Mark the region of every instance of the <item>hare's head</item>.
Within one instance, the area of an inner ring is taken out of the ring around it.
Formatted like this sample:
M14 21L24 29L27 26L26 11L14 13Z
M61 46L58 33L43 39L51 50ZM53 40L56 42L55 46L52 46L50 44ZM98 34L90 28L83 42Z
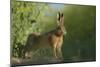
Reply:
M60 28L64 35L66 35L67 32L66 31L64 24L64 14L60 12L58 12L57 17L57 23L59 28Z

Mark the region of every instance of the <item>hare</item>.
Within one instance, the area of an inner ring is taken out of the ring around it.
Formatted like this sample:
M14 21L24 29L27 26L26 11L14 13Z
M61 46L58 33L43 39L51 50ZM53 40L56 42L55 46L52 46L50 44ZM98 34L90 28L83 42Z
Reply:
M59 12L57 14L57 27L53 30L43 34L38 34L32 33L28 36L26 44L24 48L25 48L25 56L26 58L28 54L29 55L30 52L34 49L38 49L38 48L43 46L44 45L48 45L52 48L53 54L56 59L62 59L63 58L61 48L62 48L64 35L66 34L66 32L64 24L64 17L63 13Z

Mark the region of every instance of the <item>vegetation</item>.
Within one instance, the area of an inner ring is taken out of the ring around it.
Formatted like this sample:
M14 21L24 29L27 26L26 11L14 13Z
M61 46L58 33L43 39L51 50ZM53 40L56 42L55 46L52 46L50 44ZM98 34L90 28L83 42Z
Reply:
M62 49L64 58L66 62L73 61L79 61L84 60L82 61L89 60L95 60L95 51L96 47L95 38L95 32L96 14L96 7L94 6L90 6L72 5L66 5L60 4L62 5L56 4L42 3L26 2L22 2L14 0L12 0L11 3L12 7L11 8L12 15L11 13L11 41L12 53L12 57L22 57L22 52L21 48L25 45L28 35L33 32L36 33L44 33L54 29L55 27L56 29L56 14L59 10L63 12L64 12L65 20L65 26L67 31L67 35L65 36L63 45Z

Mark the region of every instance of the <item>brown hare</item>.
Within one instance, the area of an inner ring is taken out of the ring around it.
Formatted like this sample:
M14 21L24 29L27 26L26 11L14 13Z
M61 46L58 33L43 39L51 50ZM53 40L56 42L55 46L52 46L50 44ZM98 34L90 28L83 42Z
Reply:
M63 44L63 38L66 33L65 27L64 24L64 17L63 13L59 12L57 14L57 25L56 29L53 30L43 34L37 34L33 33L28 36L27 41L25 47L25 54L26 58L28 54L29 55L30 52L34 49L38 49L38 48L43 46L44 45L49 45L53 50L53 54L55 58L60 60L61 59L63 58L61 49Z

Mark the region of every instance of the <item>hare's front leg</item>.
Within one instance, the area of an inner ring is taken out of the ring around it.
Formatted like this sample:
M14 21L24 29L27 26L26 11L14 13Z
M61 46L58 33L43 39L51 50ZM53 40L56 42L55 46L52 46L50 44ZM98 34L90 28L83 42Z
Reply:
M57 59L58 59L57 53L56 44L56 42L53 47L53 54L56 60Z
M61 52L61 47L60 47L58 48L57 49L57 55L58 59L62 61L63 59L62 50Z
M63 60L62 49L61 51L63 42L63 37L60 37L58 40L56 48L58 58L60 59L58 60Z

